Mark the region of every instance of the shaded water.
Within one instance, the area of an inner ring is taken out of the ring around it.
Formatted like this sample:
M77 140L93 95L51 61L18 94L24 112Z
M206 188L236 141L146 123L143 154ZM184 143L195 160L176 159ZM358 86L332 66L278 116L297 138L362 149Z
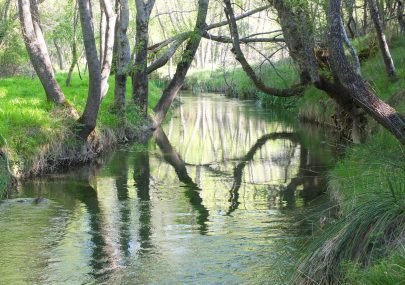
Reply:
M311 233L313 226L308 218L319 219L319 215L314 214L325 199L321 194L326 188L322 175L333 159L326 139L319 131L291 123L275 111L259 109L253 102L242 102L215 95L206 94L196 97L183 94L182 103L162 130L158 130L146 147L127 147L105 157L99 166L89 166L70 172L28 182L21 186L16 196L20 201L6 201L0 204L0 284L36 283L41 284L154 284L192 283L205 284L283 284L287 282L293 270L299 246ZM21 199L36 197L48 198L44 200Z

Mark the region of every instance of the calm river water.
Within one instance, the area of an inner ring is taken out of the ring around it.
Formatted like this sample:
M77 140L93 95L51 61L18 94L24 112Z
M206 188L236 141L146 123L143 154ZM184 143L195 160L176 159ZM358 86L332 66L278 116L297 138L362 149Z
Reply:
M102 158L99 166L89 166L73 171L27 182L20 187L15 199L0 203L0 284L283 284L288 282L295 265L301 244L310 236L314 228L313 221L321 218L326 198L321 195L325 190L324 172L333 161L327 138L318 130L299 125L286 119L288 114L258 108L254 102L233 100L219 95L205 94L194 96L183 93L181 97L182 105L175 110L171 120L159 130L145 147L126 147ZM47 198L36 202L29 198L37 197Z

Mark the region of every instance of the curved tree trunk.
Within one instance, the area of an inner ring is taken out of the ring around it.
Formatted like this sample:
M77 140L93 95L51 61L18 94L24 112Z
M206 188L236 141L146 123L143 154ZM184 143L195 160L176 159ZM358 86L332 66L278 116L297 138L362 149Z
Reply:
M41 83L45 91L48 100L57 104L66 104L66 99L55 78L51 62L40 26L38 9L36 0L18 0L19 16L21 24L24 41L32 64Z
M153 128L160 126L166 115L173 101L184 82L187 73L191 65L201 40L204 31L206 26L206 19L208 8L209 0L198 0L198 13L193 35L188 42L184 51L181 59L177 66L176 72L169 84L164 90L162 96L157 104L154 109L155 113Z
M81 125L78 131L78 135L83 139L86 139L91 132L95 129L98 114L101 101L101 71L99 59L98 59L91 14L90 0L78 0L84 45L85 49L89 72L89 87L87 100L84 112L78 121Z
M147 60L149 29L149 22L150 14L156 0L149 0L145 2L144 0L136 0L136 33L135 54L135 58L133 70L132 83L133 90L132 95L134 103L139 107L143 115L147 116L148 102L148 83Z
M383 23L380 17L376 0L368 0L369 2L371 18L372 18L377 34L380 47L383 57L386 68L386 71L389 77L394 77L396 72L394 64L385 36Z
M239 35L234 13L231 4L230 0L224 0L225 8L225 12L228 20L230 31L232 38L233 47L232 52L235 54L236 60L240 62L242 68L258 89L263 92L270 95L282 97L287 97L300 95L303 91L303 87L283 89L274 88L266 86L262 80L258 77L253 69L247 61L241 49Z
M405 120L397 113L395 109L378 98L366 84L361 76L355 72L346 57L344 51L342 39L343 30L342 30L340 8L341 10L341 0L330 0L329 5L329 46L332 64L332 68L334 72L343 86L356 103L367 113L395 136L403 144L405 144Z
M116 70L115 78L114 103L116 109L118 113L122 113L125 107L126 101L126 86L129 68L130 60L130 50L129 41L127 35L127 31L129 23L129 11L128 0L121 0L118 24L117 35L117 41L116 45L117 47Z

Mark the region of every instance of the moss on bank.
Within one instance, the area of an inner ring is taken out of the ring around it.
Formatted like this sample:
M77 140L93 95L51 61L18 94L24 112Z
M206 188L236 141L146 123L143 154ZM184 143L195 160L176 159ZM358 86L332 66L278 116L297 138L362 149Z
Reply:
M101 105L97 125L97 136L92 136L86 144L78 143L74 138L72 131L76 122L66 114L66 111L47 102L42 86L37 78L33 79L25 77L0 79L0 134L6 138L8 143L8 154L12 163L12 171L22 177L26 177L53 170L62 166L87 161L106 149L110 148L120 141L126 141L128 137L135 138L141 134L139 128L144 122L137 109L133 106L128 106L124 118L120 118L112 111L114 78L110 78L109 83L110 87L107 95ZM74 74L71 87L65 87L66 74L58 74L57 79L68 101L81 113L84 108L87 99L88 77L84 77L82 81L78 75ZM152 80L150 84L149 105L153 106L158 100L160 93L160 89ZM2 176L7 177L3 170L0 179L0 194L4 194L6 183ZM128 81L128 100L130 100L131 85Z

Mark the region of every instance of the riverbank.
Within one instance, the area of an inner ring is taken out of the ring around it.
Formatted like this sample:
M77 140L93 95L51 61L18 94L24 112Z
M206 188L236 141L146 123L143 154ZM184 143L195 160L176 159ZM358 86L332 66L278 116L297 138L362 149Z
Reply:
M22 179L50 172L73 165L80 164L93 160L103 152L109 150L119 143L136 140L140 140L145 133L141 126L146 123L133 106L128 106L124 117L117 116L112 110L114 78L110 78L109 83L110 87L107 95L101 104L97 125L96 134L90 137L85 144L77 141L72 131L76 122L64 110L54 106L47 101L39 80L23 77L0 79L0 132L2 139L0 146L0 165L1 169L0 180L0 193L3 197L13 181L12 176ZM57 79L68 101L81 113L85 105L88 83L88 77L79 78L78 74L74 74L70 88L65 86L66 74L59 74ZM154 106L159 98L161 89L152 80L149 90L149 106ZM130 100L131 88L130 80L127 87L129 91L127 100Z
M297 266L298 268L293 284L397 284L405 279L405 188L405 150L391 134L370 119L367 128L367 138L364 144L347 146L344 155L329 173L328 192L337 206L332 212L338 212L338 217L332 218L327 225L319 225L319 230L315 231L313 241L303 246L305 253ZM324 93L312 86L306 88L304 96L297 98L279 98L266 95L257 90L240 68L236 68L233 72L220 70L205 74L195 73L189 80L189 85L196 84L195 91L224 91L231 97L238 93L243 98L255 99L263 106L280 106L287 108L301 120L336 129L338 133L342 131L336 121L339 116L337 105ZM400 113L405 114L405 57L404 39L391 42L391 51L397 70L398 76L396 80L389 80L384 72L385 68L380 52L362 62L362 73L380 98L394 106ZM286 78L287 83L281 81L272 66L262 67L264 82L271 82L273 87L285 87L296 82L297 74L292 71L288 62L279 62L276 66L281 74L290 74ZM364 43L356 42L357 47Z

